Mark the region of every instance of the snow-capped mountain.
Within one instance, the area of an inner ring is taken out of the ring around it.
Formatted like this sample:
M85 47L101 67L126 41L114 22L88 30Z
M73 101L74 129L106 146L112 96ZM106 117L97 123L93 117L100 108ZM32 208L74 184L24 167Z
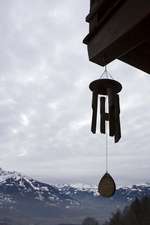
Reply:
M78 205L79 203L73 199L66 193L64 191L60 191L56 186L47 184L40 182L16 172L11 172L0 169L0 188L1 206L2 204L2 200L3 200L9 203L15 203L17 198L18 199L33 200L41 201L45 201L47 204L56 206L62 204Z
M134 185L133 187L119 188L116 193L113 197L108 199L102 197L97 194L97 187L94 185L84 185L80 184L66 185L52 185L40 182L29 177L21 174L17 172L10 172L0 169L0 217L6 213L7 216L12 214L16 217L21 216L36 218L44 219L48 220L48 224L53 224L65 222L69 222L74 221L74 223L79 223L87 216L98 218L103 221L110 216L112 212L119 208L122 209L126 206L137 197L141 198L145 196L150 196L150 184L140 185Z

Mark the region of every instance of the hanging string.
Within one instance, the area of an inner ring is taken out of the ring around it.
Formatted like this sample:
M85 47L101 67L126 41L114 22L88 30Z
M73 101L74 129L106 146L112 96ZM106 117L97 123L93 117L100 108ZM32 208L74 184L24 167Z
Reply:
M101 74L100 79L104 79L102 78L109 79L113 79L112 75L108 72L107 67L107 65L105 65L105 68L103 73Z
M108 138L107 125L107 121L106 123L106 174L108 171Z

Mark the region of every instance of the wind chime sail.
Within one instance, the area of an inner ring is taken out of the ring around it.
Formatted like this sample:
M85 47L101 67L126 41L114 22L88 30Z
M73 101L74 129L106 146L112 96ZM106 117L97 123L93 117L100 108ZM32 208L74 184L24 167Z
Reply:
M93 113L92 114L92 118L91 131L96 134L97 121L98 101L100 95L100 132L104 134L106 133L106 127L105 122L108 121L109 125L109 136L114 137L115 143L116 143L120 140L121 136L120 117L120 110L119 97L118 93L122 90L122 86L118 81L111 79L99 79L90 83L89 87L92 92L93 92L92 99L92 109ZM106 111L106 97L104 96L108 96L108 114Z
M116 189L116 185L113 179L109 173L107 171L101 179L98 186L98 192L104 197L112 197L115 193Z

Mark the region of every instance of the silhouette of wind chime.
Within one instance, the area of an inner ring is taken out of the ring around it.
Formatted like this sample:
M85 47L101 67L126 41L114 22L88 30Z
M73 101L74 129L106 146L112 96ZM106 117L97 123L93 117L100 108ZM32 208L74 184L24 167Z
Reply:
M92 120L91 129L92 133L96 133L97 118L98 98L100 101L100 131L102 134L106 134L106 172L102 178L101 179L98 186L98 192L104 197L112 197L116 190L116 186L114 181L110 174L108 172L108 134L109 132L109 136L114 137L114 142L116 143L120 140L121 136L120 117L120 110L119 97L118 93L122 90L122 86L118 81L114 80L110 74L107 70L106 66L105 65L105 70L101 76L100 79L94 81L90 83L89 87L92 92ZM108 130L107 124L109 124L109 128ZM108 112L105 111L107 110Z

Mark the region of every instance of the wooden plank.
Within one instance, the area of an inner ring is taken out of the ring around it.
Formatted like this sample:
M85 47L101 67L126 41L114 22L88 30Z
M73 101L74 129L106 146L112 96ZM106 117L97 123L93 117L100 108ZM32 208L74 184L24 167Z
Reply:
M88 49L89 57L91 61L104 66L116 58L118 58L125 54L129 51L137 46L150 35L149 33L150 21L150 1L148 0L139 1L133 0L127 0L105 23L97 33L90 41L88 44Z
M83 41L85 44L89 44L88 43L98 31L105 22L107 20L108 20L117 8L121 6L121 2L122 3L125 1L123 0L110 0L108 1L104 0L100 0L102 1L98 1L96 5L95 3L93 7L91 7L90 13L86 18L86 22L89 22L90 26L90 31L88 35L87 35Z
M114 59L119 58L126 54L140 45L145 41L150 38L150 33L148 27L150 27L150 14L148 17L139 24L132 29L128 32L123 35L113 42L111 43L106 43L108 44L105 49L100 49L100 47L103 43L103 41L100 43L101 40L95 44L95 43L90 42L88 46L88 52L90 61L91 61L98 64L103 66L109 63L114 60ZM96 46L97 43L97 48Z
M150 65L149 61L150 57L150 43L146 42L143 43L139 46L121 57L119 59L126 63L127 63L135 67L148 73L150 73Z

